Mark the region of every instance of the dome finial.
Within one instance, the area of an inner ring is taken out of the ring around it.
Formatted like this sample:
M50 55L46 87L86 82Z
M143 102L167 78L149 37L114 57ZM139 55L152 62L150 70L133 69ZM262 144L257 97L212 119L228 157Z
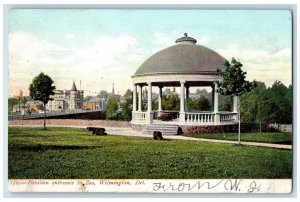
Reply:
M176 40L175 43L180 44L196 44L197 42L197 40L191 37L189 37L187 33L184 33L184 37L182 37Z

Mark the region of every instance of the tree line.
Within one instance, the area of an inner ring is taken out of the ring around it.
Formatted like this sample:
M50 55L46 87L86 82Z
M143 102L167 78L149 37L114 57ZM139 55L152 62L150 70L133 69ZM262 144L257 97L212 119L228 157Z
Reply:
M272 86L268 87L262 82L257 82L256 87L252 89L252 91L244 94L240 97L241 107L240 105L241 115L241 122L248 123L269 123L292 124L293 105L292 92L292 85L286 86L281 81L275 81ZM128 89L122 98L116 97L109 97L106 95L108 101L105 109L107 118L113 120L120 120L131 121L132 102L132 91ZM208 111L213 110L212 94L205 89L197 89L193 96L198 98L190 98L188 102L188 111L194 112L199 111ZM173 92L170 88L166 88L163 92L162 106L163 110L179 111L180 105L180 99L179 95ZM220 111L232 111L232 97L220 95L219 98L219 107ZM24 105L29 99L19 99L14 97L8 99L9 111L12 111L12 106L19 104ZM158 100L153 100L152 102L153 110L158 110ZM143 109L147 110L147 103L143 103ZM104 96L105 92L101 92L101 96Z

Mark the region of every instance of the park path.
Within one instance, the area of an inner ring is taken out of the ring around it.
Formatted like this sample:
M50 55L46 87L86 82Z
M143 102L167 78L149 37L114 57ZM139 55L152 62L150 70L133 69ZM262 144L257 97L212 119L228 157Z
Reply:
M103 127L106 129L106 133L108 134L124 136L136 137L147 138L153 138L153 136L151 135L141 135L141 132L132 130L131 128L117 127ZM208 142L214 143L229 144L238 144L238 141L220 140L215 139L197 138L175 135L173 136L164 136L164 139L175 140L185 140L189 141ZM282 149L287 149L291 150L292 149L292 145L275 144L270 143L254 142L249 142L241 141L240 144L243 145L251 146L266 147ZM46 125L49 127L58 127L75 128L79 128L86 129L86 126L70 125ZM30 127L41 127L41 125L8 125L11 127L25 127L23 126Z

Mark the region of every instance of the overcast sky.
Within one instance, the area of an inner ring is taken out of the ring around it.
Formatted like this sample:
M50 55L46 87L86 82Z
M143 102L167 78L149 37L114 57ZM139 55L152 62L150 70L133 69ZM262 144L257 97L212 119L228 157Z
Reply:
M115 92L123 94L128 88L132 88L131 76L146 59L156 52L167 47L174 45L176 39L182 37L185 32L190 36L196 39L198 44L204 45L218 52L229 60L234 57L240 60L243 64L249 80L256 79L270 85L276 80L280 80L286 85L291 84L292 75L291 50L292 38L291 15L289 11L278 10L274 11L252 10L245 11L233 10L107 10L103 9L91 10L72 9L68 10L59 9L16 9L9 12L9 96L16 95L21 88L28 96L28 87L34 77L42 71L50 76L54 81L57 89L70 89L74 80L78 88L85 90L85 95L94 95L101 90L111 91L113 81L115 85Z

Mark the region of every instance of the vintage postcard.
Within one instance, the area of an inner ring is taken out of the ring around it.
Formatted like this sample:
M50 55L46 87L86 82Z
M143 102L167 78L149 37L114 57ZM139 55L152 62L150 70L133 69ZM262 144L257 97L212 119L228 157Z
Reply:
M293 150L292 116L293 106L292 59L292 40L293 14L291 10L195 9L45 9L11 9L8 14L8 188L10 192L120 192L143 193L250 193L258 194L273 193L289 194L292 190Z

